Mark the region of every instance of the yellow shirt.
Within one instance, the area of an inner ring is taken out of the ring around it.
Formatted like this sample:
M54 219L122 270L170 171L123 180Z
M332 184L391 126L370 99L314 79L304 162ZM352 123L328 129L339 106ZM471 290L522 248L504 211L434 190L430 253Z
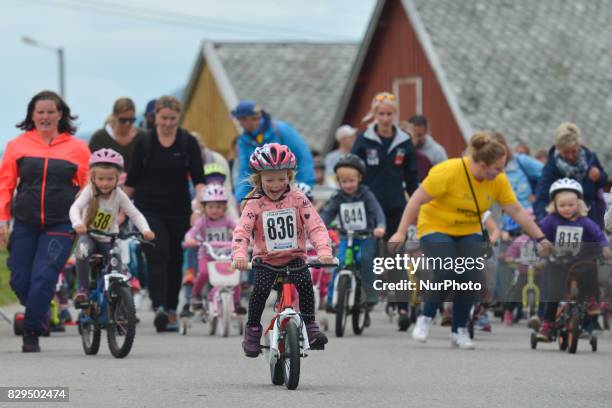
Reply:
M481 218L477 216L476 205L467 180L466 174L459 158L454 158L441 163L433 167L421 185L429 195L435 197L431 201L421 206L418 220L417 231L419 237L435 232L456 236L461 236L482 232L479 223ZM472 174L468 162L468 157L463 158L468 171L481 213L481 215L489 209L495 200L502 205L515 203L517 200L505 173L499 173L494 180L477 181Z

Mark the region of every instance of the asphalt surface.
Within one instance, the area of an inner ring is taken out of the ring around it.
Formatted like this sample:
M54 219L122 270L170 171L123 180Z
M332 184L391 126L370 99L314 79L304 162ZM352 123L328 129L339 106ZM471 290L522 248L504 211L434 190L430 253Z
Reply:
M509 328L494 322L492 333L476 333L476 350L469 351L450 348L449 328L434 326L427 344L415 343L408 333L399 333L378 306L373 314L372 325L360 337L350 333L340 339L328 332L330 341L324 352L314 351L302 361L299 388L295 391L270 384L268 366L262 357L255 359L243 357L241 339L235 330L229 338L210 337L204 324L195 324L185 337L175 333L155 334L152 312L139 310L141 320L131 354L126 359L115 359L109 353L104 333L98 356L85 356L76 327L40 340L42 353L21 354L21 338L13 335L11 326L0 320L0 386L65 386L70 388L70 403L0 403L0 406L138 407L314 407L337 406L393 407L404 406L435 407L582 407L612 407L612 338L608 332L599 334L599 350L593 354L587 341L580 342L577 355L560 352L555 344L540 344L535 352L529 348L529 331L523 323ZM12 315L19 307L2 309Z

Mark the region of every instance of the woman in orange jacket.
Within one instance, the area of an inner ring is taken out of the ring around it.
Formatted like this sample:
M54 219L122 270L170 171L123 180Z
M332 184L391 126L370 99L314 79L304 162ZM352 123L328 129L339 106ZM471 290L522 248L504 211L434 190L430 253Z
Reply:
M39 352L38 337L43 332L49 305L59 273L69 255L73 242L73 237L70 233L69 209L77 193L87 183L89 150L85 142L74 137L73 117L67 104L55 92L43 91L34 96L28 105L26 118L16 126L25 132L7 144L0 169L0 248L8 245L9 255L7 264L11 272L10 285L22 304L26 307L24 325L23 352ZM12 218L14 222L9 239L9 223Z

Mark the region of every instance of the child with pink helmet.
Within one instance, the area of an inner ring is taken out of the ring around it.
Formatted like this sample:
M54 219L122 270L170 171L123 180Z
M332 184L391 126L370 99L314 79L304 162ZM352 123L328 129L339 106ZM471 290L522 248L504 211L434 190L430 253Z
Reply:
M185 236L185 246L190 247L195 247L199 246L200 242L218 242L222 243L231 241L233 231L236 226L235 222L226 214L228 198L223 186L218 184L208 184L202 191L199 200L203 208L203 213L197 220ZM212 259L205 249L201 247L198 253L198 274L195 280L190 302L192 307L196 308L201 306L202 302L202 292L208 280L208 264ZM239 303L240 292L236 289L234 293L235 311L243 315L246 311Z
M300 272L292 273L291 278L299 293L300 309L307 331L311 349L322 349L327 342L327 338L320 330L314 318L314 295L311 277L305 262L307 258L306 249L307 238L311 241L321 262L328 264L334 262L325 225L308 198L304 194L290 187L295 175L296 160L294 155L287 146L271 143L257 148L251 156L249 164L254 172L251 178L251 183L254 187L246 199L239 223L234 232L232 248L232 259L236 268L242 270L248 269L248 245L253 242L253 259L258 259L267 264L278 267L288 265L292 267L305 267ZM276 274L260 266L253 267L254 283L248 309L248 317L243 346L245 354L249 357L257 357L261 350L260 341L262 334L262 328L260 322L267 298L275 281Z

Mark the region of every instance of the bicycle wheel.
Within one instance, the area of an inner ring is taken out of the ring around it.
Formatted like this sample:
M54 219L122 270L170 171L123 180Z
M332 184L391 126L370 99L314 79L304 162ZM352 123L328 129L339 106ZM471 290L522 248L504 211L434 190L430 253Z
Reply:
M597 340L597 336L594 334L593 334L590 340L590 344L591 346L592 352L596 352L597 350L597 344L598 344Z
M221 318L222 325L221 326L223 331L222 332L223 337L228 337L229 333L230 323L231 317L231 311L230 313L231 306L230 302L232 301L230 293L225 292L221 294L222 311Z
M558 342L560 351L566 351L568 347L568 339L567 332L564 330L560 330L559 333L558 338Z
M284 382L287 389L292 390L296 389L299 383L300 367L300 356L299 333L298 328L294 321L290 321L286 326L286 331L283 343L283 348Z
M580 317L578 312L575 307L567 323L568 353L572 354L576 353L577 349L578 341L580 334Z
M129 287L116 285L111 287L109 294L108 312L109 322L106 328L108 344L111 354L117 358L124 358L130 353L135 336L136 320L135 309L132 294Z
M346 325L347 317L349 310L348 311L350 281L348 276L344 275L345 276L341 276L338 282L337 296L336 315L335 333L337 337L343 337Z
M216 316L215 316L211 318L209 322L209 335L213 336L214 334L215 336L218 321L218 317Z
M362 333L365 326L366 316L367 313L366 306L362 304L361 297L361 285L359 281L357 281L355 291L355 301L354 305L352 309L352 325L353 331L355 335L359 335Z
M96 355L99 351L101 339L101 329L97 323L98 319L97 313L95 308L92 304L89 308L89 316L85 316L84 311L81 311L79 315L79 332L81 336L83 349L86 355Z

